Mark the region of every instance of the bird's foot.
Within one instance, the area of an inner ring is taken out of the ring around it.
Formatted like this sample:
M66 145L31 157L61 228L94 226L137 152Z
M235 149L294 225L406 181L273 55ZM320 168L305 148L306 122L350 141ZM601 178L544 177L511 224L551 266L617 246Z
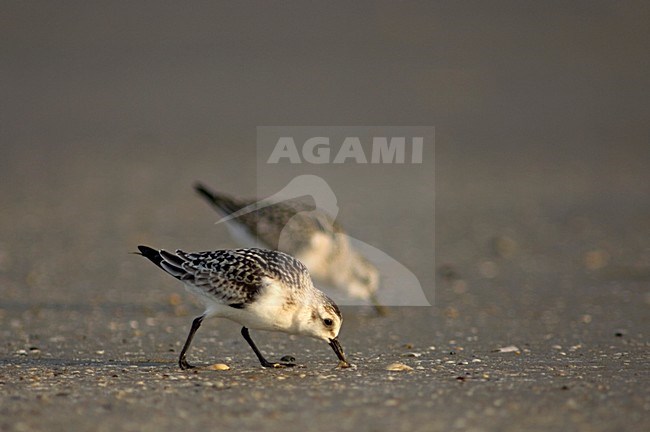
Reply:
M263 367L272 368L282 368L293 367L297 365L293 362L295 362L295 358L292 356L285 356L280 359L282 361L278 362L270 362L265 360L265 361L261 363Z
M183 358L179 360L179 366L182 370L186 370L195 368L196 367L190 364L189 364L185 358Z

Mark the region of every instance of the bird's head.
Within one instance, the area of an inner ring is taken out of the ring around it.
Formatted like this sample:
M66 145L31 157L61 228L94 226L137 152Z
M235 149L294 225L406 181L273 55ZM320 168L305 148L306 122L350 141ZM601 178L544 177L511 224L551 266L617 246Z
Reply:
M338 340L339 333L342 323L342 315L337 305L330 299L323 294L312 307L309 319L308 331L309 336L326 341L330 346L340 360L339 366L344 367L350 367L346 359L342 348Z

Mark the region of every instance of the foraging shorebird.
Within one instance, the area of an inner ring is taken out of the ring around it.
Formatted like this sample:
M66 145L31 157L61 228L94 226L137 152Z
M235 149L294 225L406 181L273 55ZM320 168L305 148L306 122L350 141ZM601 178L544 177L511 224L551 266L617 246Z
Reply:
M234 238L246 246L260 246L284 252L293 256L306 265L315 280L335 287L351 296L373 304L377 312L382 315L386 312L377 299L377 292L379 284L379 271L353 247L347 234L328 214L301 201L293 200L278 202L269 202L235 198L224 194L211 191L204 185L197 183L194 189L224 216L234 216L228 219L228 226Z
M270 362L264 357L250 337L249 329L276 331L298 335L308 336L326 341L334 351L339 360L339 367L349 367L338 339L342 318L339 308L331 299L314 287L307 269L302 263L285 253L263 249L238 249L188 253L178 250L174 253L142 246L137 246L141 254L163 270L182 282L189 291L198 297L206 307L204 313L194 319L188 336L179 356L179 365L181 369L193 368L186 360L186 354L194 336L204 319L212 317L227 318L242 325L241 333L264 367L294 367L293 363Z

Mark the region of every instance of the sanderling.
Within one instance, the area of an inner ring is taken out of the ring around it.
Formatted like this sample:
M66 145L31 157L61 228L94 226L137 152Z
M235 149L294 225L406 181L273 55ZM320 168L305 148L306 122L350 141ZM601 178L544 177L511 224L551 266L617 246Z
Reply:
M205 318L224 317L243 325L241 333L264 367L295 366L291 363L268 362L250 337L249 328L258 330L277 331L325 340L338 356L340 367L349 367L337 337L343 320L340 311L335 303L315 287L305 266L297 260L285 253L262 249L241 249L186 253L180 250L173 253L140 245L140 253L166 272L183 282L188 290L202 301L206 308L204 313L194 319L188 336L179 356L179 365L182 370L193 367L186 361L186 353L196 332Z
M355 250L343 228L326 213L297 200L268 203L247 199L239 199L220 193L213 192L198 182L195 186L196 191L226 217L250 206L257 205L254 210L240 215L228 221L228 226L234 238L244 246L257 245L284 252L295 257L307 266L312 277L319 282L331 285L347 293L349 296L371 302L380 315L385 314L385 308L378 302L377 293L379 282L379 273L376 267Z

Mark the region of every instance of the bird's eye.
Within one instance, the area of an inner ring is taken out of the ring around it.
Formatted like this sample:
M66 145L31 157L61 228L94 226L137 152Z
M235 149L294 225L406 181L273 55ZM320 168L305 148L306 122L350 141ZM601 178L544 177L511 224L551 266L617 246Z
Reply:
M328 327L333 325L333 320L329 318L325 318L324 320L323 318L323 323Z

